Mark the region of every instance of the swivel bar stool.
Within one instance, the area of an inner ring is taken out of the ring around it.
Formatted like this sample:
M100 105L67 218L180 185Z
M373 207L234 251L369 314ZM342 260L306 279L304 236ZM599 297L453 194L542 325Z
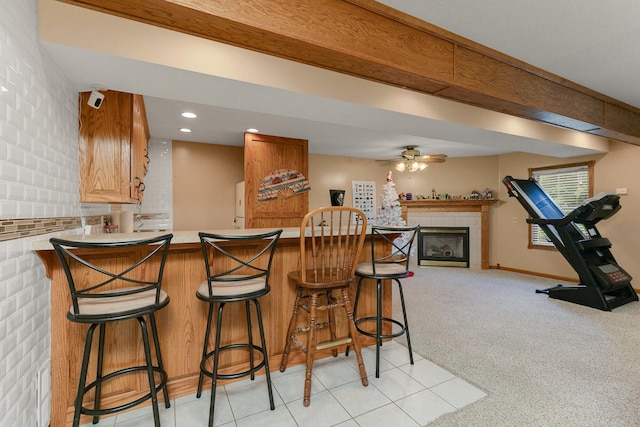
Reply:
M347 345L353 345L363 387L368 385L367 375L361 354L353 314L353 309L349 293L349 289L355 278L354 273L366 236L367 220L364 214L358 209L347 207L324 207L308 213L303 219L300 229L300 270L288 273L288 278L296 287L296 298L286 338L286 342L279 371L284 372L287 366L292 343L306 353L306 370L304 388L303 406L309 406L311 390L312 368L317 351L332 350L333 356L337 356L338 349ZM335 310L342 307L346 316L346 327L339 338ZM319 338L317 330L328 326L330 332ZM325 313L326 321L321 322L318 318L320 313ZM306 342L300 341L297 335L306 335Z
M395 338L406 333L410 362L414 363L413 359L410 336L401 281L399 280L409 275L409 262L413 243L419 227L374 226L371 235L371 262L357 264L355 275L359 277L354 306L355 321L358 332L367 336L375 338L376 342L376 378L379 378L380 347L383 339ZM383 280L394 280L398 285L403 317L403 322L384 316L382 302ZM371 279L376 281L376 316L357 317L357 307L364 279ZM387 243L387 247L391 248L391 252L376 257L375 250L375 241L380 239ZM375 331L365 330L363 325L367 322L375 322ZM391 323L390 333L383 333L383 322ZM394 325L400 328L395 333L392 329Z
M271 411L275 409L269 367L268 355L259 298L270 293L270 271L274 254L282 229L271 232L256 234L225 235L199 232L207 279L200 284L196 293L197 298L207 303L209 307L196 397L201 398L204 375L212 379L210 403L209 426L214 426L215 403L217 380L235 379L250 375L253 381L256 372L264 368ZM226 303L244 303L247 323L247 342L230 342L222 344L223 331L222 327L223 313ZM230 350L227 354L239 349L248 351L249 369L239 372L223 373L224 369L220 365L220 357L223 352ZM261 344L257 345L253 343L253 337L250 302L254 303ZM217 304L217 313L215 331L215 341L213 350L209 350L209 345L214 309ZM261 361L256 364L254 352L261 353Z
M87 331L77 393L74 404L73 427L79 426L81 414L93 416L93 424L98 423L100 416L108 415L131 408L151 399L155 427L160 426L157 393L162 390L166 408L171 407L166 385L167 375L163 366L154 313L169 304L169 296L161 288L164 269L172 234L162 236L136 241L93 243L54 238L50 239L66 276L71 296L71 306L67 314L69 321L90 325ZM103 374L105 346L105 326L110 323L122 321L135 318L141 328L145 365L122 368L108 374ZM101 408L101 391L103 383L135 373L146 373L149 385L149 393L130 402L112 408ZM99 326L99 335L96 379L87 385L87 374L91 353L94 330ZM144 317L148 317L154 344L157 362L154 366L150 348L148 327ZM84 396L95 389L92 409L83 406ZM156 385L156 374L160 377Z

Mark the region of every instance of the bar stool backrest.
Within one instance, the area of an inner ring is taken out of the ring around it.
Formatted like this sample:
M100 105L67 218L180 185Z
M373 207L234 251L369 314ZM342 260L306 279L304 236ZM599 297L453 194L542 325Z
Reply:
M168 302L168 298L161 288L163 274L172 234L167 234L162 236L132 241L106 242L91 242L68 240L53 238L50 241L64 270L70 290L72 306L67 316L70 320L83 322L114 320L136 317L156 310ZM89 310L98 307L112 307L114 311L108 313L102 312L94 313ZM144 298L145 303L142 307L139 302L138 298ZM127 263L116 261L119 259L128 259Z
M303 219L300 229L301 277L302 283L323 285L335 284L339 285L348 284L353 280L357 263L365 240L367 228L367 219L363 212L355 208L349 207L323 207L308 213Z
M269 279L272 261L282 229L269 232L256 234L247 234L229 235L201 232L199 233L209 289L209 296L220 294L221 287L227 287L226 294L233 294L233 288L234 282L239 287L258 280L264 281L264 288L269 289ZM235 251L231 254L230 247L247 247L243 254Z
M371 248L372 270L374 276L379 275L385 271L389 271L388 267L392 265L399 266L404 266L404 271L400 274L396 268L393 269L394 273L391 275L408 274L410 256L411 258L412 247L420 225L410 227L398 226L387 226L373 225L371 235ZM391 247L391 251L387 252L382 255L376 257L375 252L375 243L376 239L381 239L387 243ZM375 271L378 267L378 272Z

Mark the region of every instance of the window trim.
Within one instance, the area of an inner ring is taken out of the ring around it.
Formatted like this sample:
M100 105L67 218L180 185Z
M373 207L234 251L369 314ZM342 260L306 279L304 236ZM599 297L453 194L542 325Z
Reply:
M532 178L535 172L552 170L555 169L559 170L563 169L583 167L586 166L588 170L588 177L589 181L588 186L588 197L593 197L594 193L594 171L595 161L586 161L584 162L579 162L567 164L562 164L550 166L532 168L528 168L529 178ZM545 245L534 244L532 240L532 224L528 224L528 249L534 249L549 250L558 251L554 244L549 246Z

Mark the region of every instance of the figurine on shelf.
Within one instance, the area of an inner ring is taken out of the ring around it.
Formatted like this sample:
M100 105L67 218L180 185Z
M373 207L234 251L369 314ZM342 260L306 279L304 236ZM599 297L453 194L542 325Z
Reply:
M492 191L488 188L486 188L483 192L481 196L482 199L492 199L493 197Z
M480 196L479 192L475 190L473 190L470 195L470 199L475 200L479 198Z

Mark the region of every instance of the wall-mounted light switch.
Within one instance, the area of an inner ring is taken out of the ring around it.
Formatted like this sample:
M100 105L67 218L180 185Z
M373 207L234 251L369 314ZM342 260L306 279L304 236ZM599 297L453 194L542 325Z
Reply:
M627 195L628 193L628 192L627 188L616 188L616 194L619 195Z

